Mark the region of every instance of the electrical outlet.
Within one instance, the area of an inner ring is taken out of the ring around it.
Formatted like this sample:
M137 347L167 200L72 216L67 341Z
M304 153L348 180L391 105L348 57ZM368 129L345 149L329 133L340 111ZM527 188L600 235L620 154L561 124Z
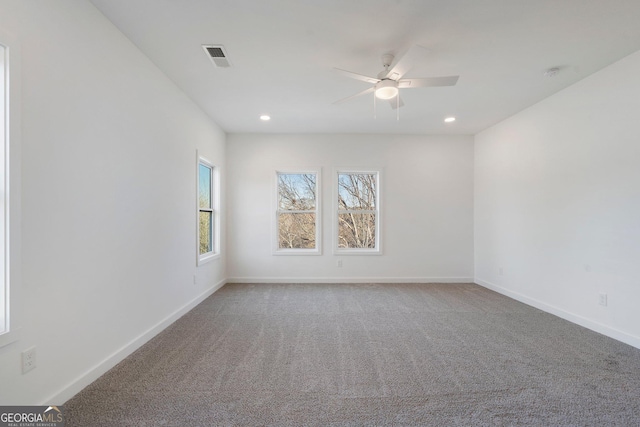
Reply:
M602 306L607 306L607 294L605 293L600 293L599 296L599 304Z
M337 267L342 267L343 265L342 260L337 260Z
M504 273L503 268L501 267L499 267L499 275L501 275L501 277Z
M22 359L22 373L24 374L36 368L36 347L32 347L25 350L21 353Z

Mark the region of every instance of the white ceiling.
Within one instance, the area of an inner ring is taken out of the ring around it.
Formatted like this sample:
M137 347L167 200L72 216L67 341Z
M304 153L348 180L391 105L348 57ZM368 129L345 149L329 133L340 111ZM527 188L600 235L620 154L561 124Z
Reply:
M252 132L267 133L357 133L474 134L539 101L640 48L640 0L261 0L91 0L131 41L228 133ZM364 96L336 106L332 102L366 89L369 84L340 75L334 67L374 76L382 69L380 57L384 52L400 55L415 44L428 48L430 53L419 59L405 77L460 76L457 86L401 90L405 106L400 109L400 121L387 103L378 103L377 118L373 117L373 95ZM233 67L216 68L202 50L201 44L223 44ZM561 67L561 72L551 79L542 75L550 67ZM448 114L458 117L454 124L442 123ZM270 123L258 120L263 112L272 115Z

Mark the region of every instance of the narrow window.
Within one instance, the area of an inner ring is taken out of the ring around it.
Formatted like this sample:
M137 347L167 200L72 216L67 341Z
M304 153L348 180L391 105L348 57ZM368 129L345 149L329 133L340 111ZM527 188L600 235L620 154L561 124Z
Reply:
M379 171L337 171L336 202L337 206L336 215L337 230L335 250L337 253L366 254L380 254L380 228Z
M11 331L10 314L10 305L11 301L10 297L9 266L9 238L8 234L9 230L9 194L8 190L9 170L8 158L9 150L9 101L8 97L9 85L8 76L9 72L8 63L8 48L0 43L0 242L0 324L0 335L6 334Z
M11 202L20 199L20 176L16 170L11 170L11 156L20 154L20 143L19 139L20 119L19 99L20 95L20 51L18 41L0 31L0 348L20 339L20 328L18 311L20 307L21 284L19 279L20 275L19 252L15 249L20 247L21 236L19 222L12 222L11 218L20 218L20 206Z
M320 254L319 199L319 172L277 172L276 187L277 191L276 228L276 254Z
M198 265L215 257L217 250L217 225L218 221L216 208L214 187L215 187L214 165L203 157L198 157L198 170L197 174L198 178Z

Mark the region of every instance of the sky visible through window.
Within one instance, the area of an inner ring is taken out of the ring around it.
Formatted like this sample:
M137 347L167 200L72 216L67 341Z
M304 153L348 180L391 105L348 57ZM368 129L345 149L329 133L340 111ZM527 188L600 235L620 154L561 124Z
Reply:
M199 221L199 255L207 254L213 251L213 213L211 196L212 190L212 168L206 164L199 163L198 176L199 183L198 187Z
M199 166L199 206L202 208L211 208L211 169L205 165L201 164Z
M286 210L311 210L315 209L316 199L316 174L278 174L278 180L279 202L279 209Z
M356 210L373 210L376 206L376 188L377 182L375 174L345 173L338 174L338 190L341 209Z

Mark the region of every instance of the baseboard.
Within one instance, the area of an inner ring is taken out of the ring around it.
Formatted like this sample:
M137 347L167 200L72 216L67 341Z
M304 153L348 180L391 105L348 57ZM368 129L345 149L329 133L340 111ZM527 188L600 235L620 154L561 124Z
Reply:
M181 307L133 340L112 354L64 387L58 392L43 401L42 405L56 404L61 405L94 381L113 367L177 320L227 283L225 279L214 285L198 296L186 304Z
M539 309L581 326L632 346L636 348L640 349L640 337L635 336L616 329L576 314L572 313L560 308L527 296L520 293L509 290L489 282L475 278L474 283L514 299L523 303Z
M473 283L473 277L233 277L227 279L227 283Z

